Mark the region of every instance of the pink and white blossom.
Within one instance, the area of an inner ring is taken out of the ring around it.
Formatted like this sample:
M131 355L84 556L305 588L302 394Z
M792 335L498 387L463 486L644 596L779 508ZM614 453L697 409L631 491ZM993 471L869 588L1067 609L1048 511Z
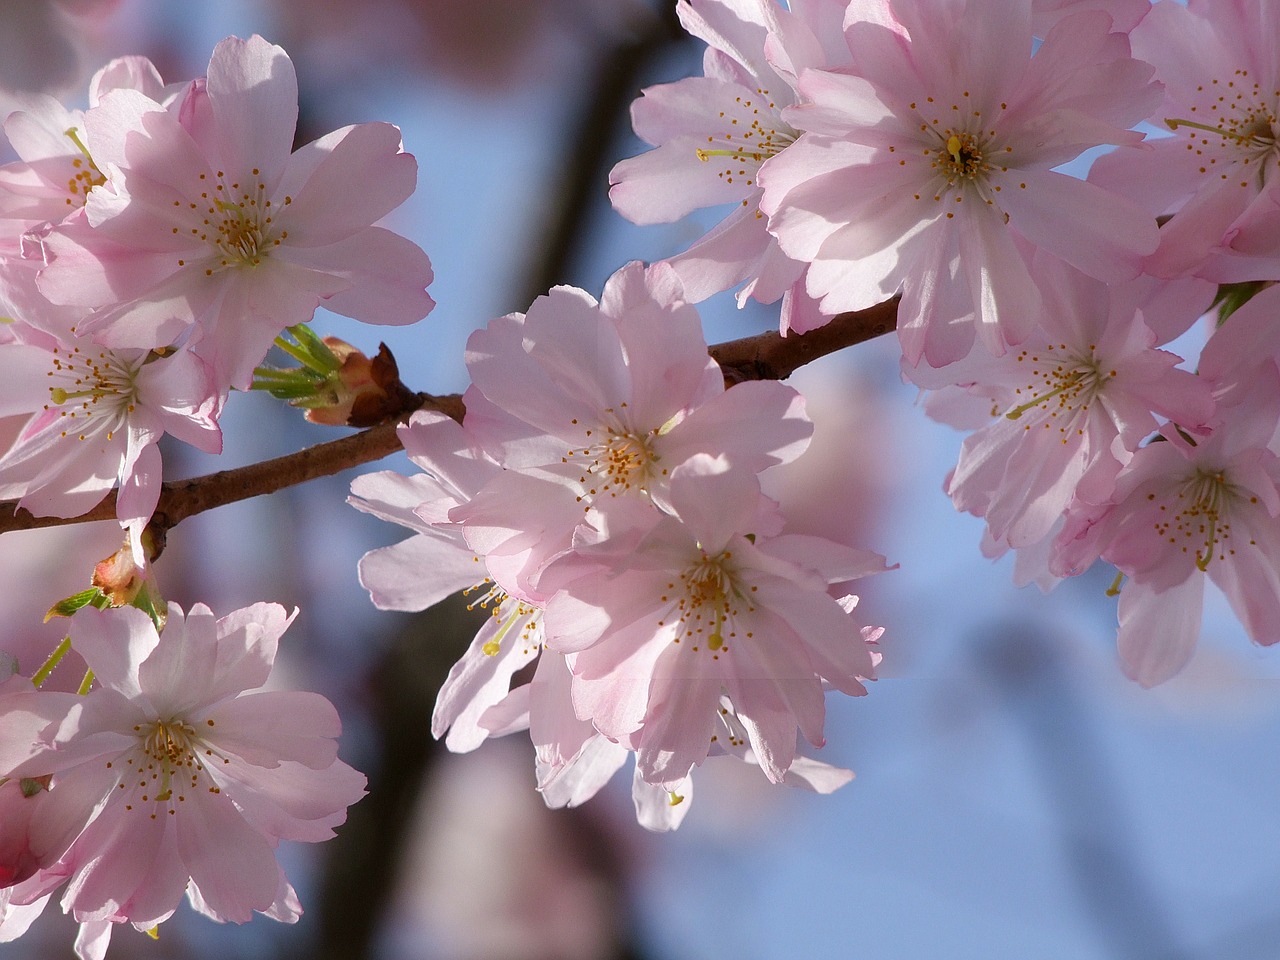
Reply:
M1250 401L1229 409L1210 437L1188 445L1172 426L1164 428L1165 441L1145 445L1119 475L1111 506L1085 509L1071 516L1055 544L1057 572L1074 576L1099 557L1115 565L1127 579L1120 594L1118 647L1127 674L1147 687L1176 675L1190 657L1198 640L1206 575L1222 589L1252 639L1261 644L1280 642L1280 460L1268 447L1280 408L1280 375L1274 367L1258 375Z
M328 838L363 791L365 778L336 758L337 714L326 699L311 693L261 690L269 678L280 637L294 617L276 605L260 604L219 619L199 604L187 614L171 604L163 633L138 609L81 610L71 622L71 643L90 665L100 685L85 696L31 692L0 696L0 715L5 726L37 712L49 718L19 763L2 771L10 778L49 778L50 786L31 831L33 845L42 852L40 868L56 885L66 881L62 907L83 924L128 922L147 928L168 918L188 890L204 912L221 920L246 922L255 911L296 920L295 899L276 861L275 848L282 838L312 842ZM104 945L109 932L93 927L82 936Z
M58 223L83 207L91 190L107 183L107 176L89 152L85 142L84 110L70 109L49 95L33 95L4 121L4 133L21 160L0 166L0 219L15 221L15 231L26 223L28 230L42 224ZM154 65L144 57L128 57L114 60L95 74L89 83L89 105L96 106L111 89L129 89L137 91L156 101L166 103L177 91L165 87Z
M1105 283L1133 279L1158 241L1154 218L1136 205L1053 169L1095 145L1139 142L1141 135L1126 128L1151 112L1160 95L1149 66L1131 58L1125 35L1111 32L1111 17L1094 10L1060 20L1033 57L1030 6L1023 0L889 0L851 5L844 30L854 63L841 71L810 70L799 77L800 104L784 114L805 135L761 170L762 206L785 254L810 264L806 286L827 313L863 309L901 292L899 333L908 361L939 366L967 356L976 337L997 356L1030 335L1042 297L1022 249L1044 249Z
M117 515L136 545L159 500L162 476L159 440L166 433L210 453L221 450L221 434L216 422L221 406L205 364L186 347L160 355L144 349L108 349L69 332L59 337L27 324L14 325L21 340L0 344L0 369L5 387L0 392L0 416L29 416L15 442L0 455L0 499L15 499L34 515L72 517L85 513L118 486Z
M823 743L823 682L852 696L865 693L864 680L874 677L875 658L866 642L877 634L860 631L846 611L826 593L827 585L885 570L883 557L812 536L756 537L762 499L754 477L730 469L726 459L698 455L676 470L670 485L675 516L666 516L634 542L603 540L593 551L584 543L577 550L610 567L572 580L546 604L547 647L572 656L574 710L604 735L635 750L641 777L652 783L670 784L681 780L709 755L721 696L728 696L747 731L750 746L770 781L782 782L794 758L797 731L817 747Z
M1045 301L1035 332L1017 348L996 359L979 351L967 360L932 373L932 378L962 378L989 403L994 420L967 438L946 489L959 509L986 518L991 537L1019 550L1047 537L1073 498L1101 504L1109 500L1118 473L1164 418L1203 435L1214 409L1209 382L1177 367L1182 358L1154 346L1158 339L1146 317L1158 328L1179 329L1207 309L1214 289L1193 280L1180 283L1170 292L1155 290L1148 280L1109 287L1043 255L1035 261Z
M607 280L600 302L577 288L558 287L532 304L527 315L511 314L474 333L468 343L467 363L474 385L466 396L468 431L489 454L509 469L538 472L564 481L587 505L611 498L636 496L667 509L667 484L672 471L695 454L725 455L738 469L754 474L800 455L813 429L803 410L803 399L793 389L776 382L751 381L725 390L722 371L708 356L697 311L683 300L683 289L671 266L631 263Z
M1230 261L1232 237L1249 222L1256 209L1270 209L1280 175L1280 53L1274 41L1280 26L1276 8L1266 0L1232 2L1160 0L1130 34L1134 55L1154 65L1165 90L1163 100L1148 118L1155 126L1173 130L1173 136L1149 140L1141 149L1122 149L1098 159L1089 180L1133 199L1154 214L1175 216L1160 231L1160 248L1146 269L1168 278L1193 273L1218 281L1256 278L1235 276L1242 267Z
M740 306L749 296L768 304L784 298L781 330L803 332L826 321L803 290L804 265L782 253L759 208L758 170L796 140L800 133L783 118L783 109L796 103L795 81L802 68L842 66L850 57L839 38L844 0L813 0L787 8L775 0L681 0L676 9L685 30L705 42L704 75L647 88L631 107L634 131L656 149L617 164L610 174L612 204L624 217L641 224L672 222L699 208L735 203L734 211L686 251L669 259L692 302L744 283L737 296Z
M226 39L214 49L207 78L193 83L173 112L137 90L119 89L107 93L84 117L87 147L97 166L110 172L111 190L91 190L82 213L58 227L43 243L49 263L39 281L50 300L94 310L79 328L107 346L149 348L189 335L222 386L247 387L253 369L283 328L310 320L318 305L375 324L408 324L424 317L434 304L424 289L433 276L426 255L410 241L374 224L404 201L415 187L416 161L402 150L399 130L387 123L367 123L340 129L291 153L297 117L297 81L286 52L257 37Z

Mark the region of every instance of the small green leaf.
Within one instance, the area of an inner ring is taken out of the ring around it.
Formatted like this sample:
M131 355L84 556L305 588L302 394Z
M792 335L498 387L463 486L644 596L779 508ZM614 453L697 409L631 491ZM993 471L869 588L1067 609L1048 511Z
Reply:
M66 598L53 605L43 618L47 622L55 617L69 617L85 606L91 605L99 609L105 609L110 606L110 601L100 589L95 586Z

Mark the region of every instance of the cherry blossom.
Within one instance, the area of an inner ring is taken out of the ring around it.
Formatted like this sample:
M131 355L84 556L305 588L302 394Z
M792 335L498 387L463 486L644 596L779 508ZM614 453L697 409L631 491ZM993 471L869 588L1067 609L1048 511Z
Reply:
M461 426L442 414L420 410L399 432L411 460L425 472L407 477L388 471L356 478L349 501L356 508L413 530L415 535L392 546L369 551L360 561L360 578L376 605L384 609L421 610L460 590L472 596L474 605L492 612L440 690L432 721L432 732L456 752L476 749L491 733L479 723L486 710L507 696L513 674L536 658L543 644L536 581L543 567L570 548L573 531L582 519L582 510L563 484L507 472L477 448ZM513 522L495 524L485 505L512 508Z
M91 191L82 214L59 226L43 243L49 263L40 277L42 291L53 301L95 309L79 328L108 346L150 348L175 341L194 325L197 350L211 363L219 385L247 386L253 369L283 328L309 320L318 305L369 322L400 325L422 319L434 304L423 288L432 280L429 262L418 246L374 223L405 200L415 187L416 161L401 149L399 130L386 123L367 123L338 130L290 154L297 114L297 83L285 51L256 36L246 40L227 38L214 49L207 79L193 83L174 112L136 90L111 90L85 115L86 145L97 166L111 170L111 188Z
M72 643L93 669L100 686L87 695L32 693L0 697L0 713L6 724L39 708L52 716L23 761L4 770L9 778L52 778L33 836L43 843L42 870L68 884L62 906L78 920L153 926L170 916L188 887L203 912L222 920L246 922L254 911L287 916L294 898L274 857L278 840L323 841L345 818L345 809L362 795L364 778L336 758L337 715L326 699L310 693L259 690L269 677L280 636L294 618L276 605L260 604L219 619L199 604L187 614L171 604L163 634L142 611L131 608L80 611L71 623Z
M986 518L992 538L1022 549L1046 537L1074 497L1101 504L1109 499L1117 474L1143 441L1158 429L1156 415L1203 434L1213 412L1209 383L1177 367L1182 358L1154 346L1158 338L1145 319L1152 315L1155 326L1180 332L1208 306L1213 290L1192 280L1163 291L1146 281L1109 287L1043 255L1035 260L1045 305L1035 332L1019 347L996 359L982 353L932 374L932 378L964 379L989 402L996 419L966 439L947 489L958 508Z
M140 349L111 350L70 334L58 337L24 324L17 332L22 339L0 345L0 368L6 383L0 398L0 416L30 415L16 440L0 457L0 497L14 499L36 515L75 517L95 506L112 488L118 486L117 515L136 545L159 499L162 471L158 440L167 433L210 453L221 450L221 435L216 422L221 404L212 387L205 364L184 347L163 355Z
M1271 438L1280 401L1280 374L1274 366L1258 374L1247 401L1227 410L1210 438L1189 445L1171 425L1163 428L1164 442L1150 443L1137 452L1118 478L1110 507L1076 511L1058 538L1055 563L1060 573L1077 574L1098 557L1115 565L1127 579L1120 594L1118 646L1126 674L1148 687L1174 676L1191 656L1198 638L1205 576L1221 587L1254 642L1271 645L1280 639L1280 460L1266 445Z
M574 710L606 736L632 746L642 778L667 785L681 780L709 755L721 695L727 695L747 730L751 748L770 781L782 782L794 757L797 730L816 746L823 744L823 681L852 696L865 693L864 680L873 677L875 659L847 612L825 592L827 585L885 570L883 557L815 537L788 535L767 538L755 535L762 505L754 476L731 470L726 459L698 455L676 470L670 485L676 517L665 517L633 545L625 538L601 541L596 549L576 548L592 558L612 561L607 571L574 579L546 604L547 646L572 655Z
M1148 119L1159 128L1173 130L1173 136L1151 140L1139 150L1125 148L1098 160L1089 180L1124 194L1156 214L1177 214L1160 232L1161 247L1147 268L1169 278L1193 272L1214 280L1253 279L1258 275L1239 277L1229 257L1232 237L1249 222L1252 210L1270 208L1280 155L1275 143L1280 129L1280 56L1273 41L1279 26L1274 6L1263 0L1223 3L1195 0L1185 4L1160 0L1130 35L1135 55L1154 65L1165 90L1163 101Z
M1094 10L1059 21L1032 58L1030 11L1024 0L893 0L851 7L844 32L855 63L841 72L814 70L802 73L798 89L804 101L785 114L805 135L761 171L762 208L785 253L810 264L806 286L827 314L866 308L901 291L899 333L908 361L939 366L967 356L976 335L997 356L1029 335L1042 300L1019 243L1050 251L1095 278L1114 283L1134 278L1158 241L1154 219L1131 203L1052 169L1093 145L1136 143L1142 136L1124 128L1150 113L1160 89L1149 81L1151 67L1130 58L1124 34L1110 33L1111 17Z
M680 23L705 46L702 75L646 88L632 107L633 128L652 149L613 167L609 197L625 218L651 225L722 205L726 217L685 251L657 264L627 263L594 293L558 285L520 312L472 327L463 400L416 394L354 346L327 337L337 399L312 422L349 423L354 403L375 423L421 406L396 432L413 468L356 477L349 502L405 536L362 557L358 578L378 610L420 610L458 591L484 617L439 691L429 729L454 752L527 732L536 787L548 807L576 807L624 770L638 822L655 832L676 829L692 807L695 772L710 764L749 764L767 781L828 793L854 776L805 753L828 737L827 693L862 696L879 670L879 635L841 584L888 569L880 554L823 537L794 534L760 478L801 456L814 432L803 397L770 371L717 365L693 303L736 286L739 301L778 302L782 333L800 333L897 296L903 375L926 391L929 414L969 432L945 488L957 508L984 518L983 555L1016 554L1015 580L1049 587L1102 561L1119 571L1117 649L1125 673L1145 687L1173 678L1195 651L1207 580L1217 584L1255 643L1280 642L1280 290L1259 288L1280 278L1280 13L1259 0L675 0ZM281 840L324 841L363 793L365 778L337 758L338 714L323 696L274 689L276 649L295 615L265 602L227 615L163 604L141 536L161 496L163 434L216 453L221 412L284 329L311 321L318 306L373 324L411 324L431 311L431 265L422 249L381 224L414 190L418 164L391 123L347 126L294 151L299 85L285 51L257 36L218 43L205 76L168 87L146 59L113 60L91 81L85 110L28 95L4 125L18 159L0 171L0 496L35 514L75 518L115 489L127 546L92 569L91 589L52 604L70 635L32 679L17 673L33 645L16 639L0 657L0 943L20 937L54 896L79 927L77 956L102 960L120 923L150 932L186 901L215 921L298 920L302 908L276 854ZM43 683L68 648L91 669L75 695ZM351 444L363 453L389 435L389 421ZM1109 145L1086 179L1067 173ZM823 338L783 341L798 356Z
M800 134L783 117L783 110L796 102L796 76L803 67L844 65L849 51L829 41L840 26L844 4L828 0L782 7L776 0L683 0L676 7L685 30L709 44L704 57L704 76L646 88L631 109L635 133L657 149L617 164L610 175L610 198L617 210L635 223L670 222L702 207L733 203L739 207L685 252L670 259L693 302L749 280L738 293L740 306L749 296L768 304L785 296L781 329L802 332L822 322L800 284L805 265L782 254L759 209L758 169L796 140Z
M9 317L7 342L0 343L0 370L4 375L4 388L0 393L0 416L25 417L25 422L0 458L0 497L19 499L21 505L37 515L75 517L90 509L118 484L117 517L130 532L139 564L142 529L150 518L160 494L161 458L157 443L166 433L209 453L220 452L222 439L217 422L222 404L205 363L188 349L110 349L76 333L80 310L49 304L35 289L37 263L21 258L4 264L0 282Z
M637 495L665 508L670 471L697 453L724 454L739 468L754 473L795 458L806 446L813 427L803 412L803 399L791 388L775 382L745 382L725 391L721 369L708 357L697 310L683 301L683 287L670 266L632 263L607 280L600 302L576 288L558 287L532 305L527 315L511 315L494 321L469 339L467 361L474 385L466 397L469 430L481 446L508 469L537 470L571 485L586 506L605 498Z
M107 183L107 177L90 153L85 141L84 111L70 109L49 95L30 96L23 109L11 113L4 122L4 132L20 160L0 167L0 218L17 221L14 240L25 223L26 230L43 223L58 223L83 207L91 190ZM89 104L95 107L106 93L114 89L133 89L159 102L165 102L177 92L165 87L154 65L144 57L127 57L112 61L94 75L89 84Z
M568 614L575 583L609 577L634 544L663 530L683 543L691 537L670 492L671 475L708 459L702 449L716 449L729 491L755 490L746 500L756 533L774 535L781 520L759 495L755 474L802 451L810 429L791 390L776 384L743 384L726 393L720 368L708 360L696 312L682 301L683 289L670 266L632 264L610 278L600 302L573 288L555 288L526 314L501 318L471 337L467 359L475 384L466 396L467 415L461 427L438 413L418 413L400 434L421 475L405 478L389 472L361 478L353 486L353 505L416 531L407 541L369 553L361 562L361 578L379 606L415 610L467 584L475 584L475 603L493 612L444 683L433 718L433 732L456 750L472 750L487 738L527 729L535 746L539 788L552 806L575 804L593 795L638 747L582 703L578 665L586 653L565 653L605 611ZM634 789L638 819L650 829L672 829L683 815L689 769L656 772L640 753ZM736 691L752 690L751 715L743 721L757 739L739 758L761 763L770 779L785 780L795 753L793 724L790 747L761 735L760 688L788 684L787 665L764 658L765 676L733 681ZM854 636L852 651L816 653L839 688L863 693L860 677L872 676L874 661L843 610L824 593L826 580L814 580L815 604ZM837 580L884 568L882 559L862 551L840 552L832 543L819 552L842 570ZM816 781L798 774L798 784L831 790L848 779L813 760ZM788 558L823 541L778 539L774 549ZM750 420L754 436L724 437L725 427ZM514 673L537 659L531 681L511 689ZM558 612L556 629L547 626L548 596ZM821 683L808 666L808 685L821 699ZM718 691L706 705L709 720L718 716ZM805 732L820 741L810 721Z

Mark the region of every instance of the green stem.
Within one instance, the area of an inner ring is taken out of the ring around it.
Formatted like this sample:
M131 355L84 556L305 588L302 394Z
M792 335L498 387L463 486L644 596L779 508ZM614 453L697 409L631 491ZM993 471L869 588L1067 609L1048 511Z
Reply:
M288 354L293 357L309 369L314 369L312 357L303 347L288 340L282 335L275 338L274 344Z
M88 669L82 682L77 692L82 696L88 694L96 676L92 669Z
M308 351L314 363L319 364L319 368L324 372L334 372L342 368L342 364L327 344L315 332L308 323L304 322L286 329L289 334Z
M58 645L50 656L32 678L33 685L37 688L41 687L64 656L71 648L71 638L67 635Z

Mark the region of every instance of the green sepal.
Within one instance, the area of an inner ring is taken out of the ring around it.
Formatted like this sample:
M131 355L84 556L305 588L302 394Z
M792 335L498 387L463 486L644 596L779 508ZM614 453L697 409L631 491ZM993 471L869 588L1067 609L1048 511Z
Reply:
M167 605L154 587L150 581L129 604L147 614L155 626L158 632L163 629L167 620Z
M110 600L99 587L95 586L59 601L53 605L45 615L44 621L47 622L55 617L71 617L79 610L85 606L93 606L98 609L106 609L111 606Z
M1220 285L1216 296L1211 307L1217 310L1217 325L1221 326L1230 316L1269 284L1265 281L1250 281Z
M327 374L340 370L343 364L324 341L314 332L309 323L302 323L288 328L285 332L293 337L310 362L303 361L311 369Z
M343 364L330 347L304 322L289 328L275 340L275 345L300 363L300 367L281 368L265 365L255 368L251 389L269 392L273 397L303 408L317 408L330 406L337 402L336 377Z

